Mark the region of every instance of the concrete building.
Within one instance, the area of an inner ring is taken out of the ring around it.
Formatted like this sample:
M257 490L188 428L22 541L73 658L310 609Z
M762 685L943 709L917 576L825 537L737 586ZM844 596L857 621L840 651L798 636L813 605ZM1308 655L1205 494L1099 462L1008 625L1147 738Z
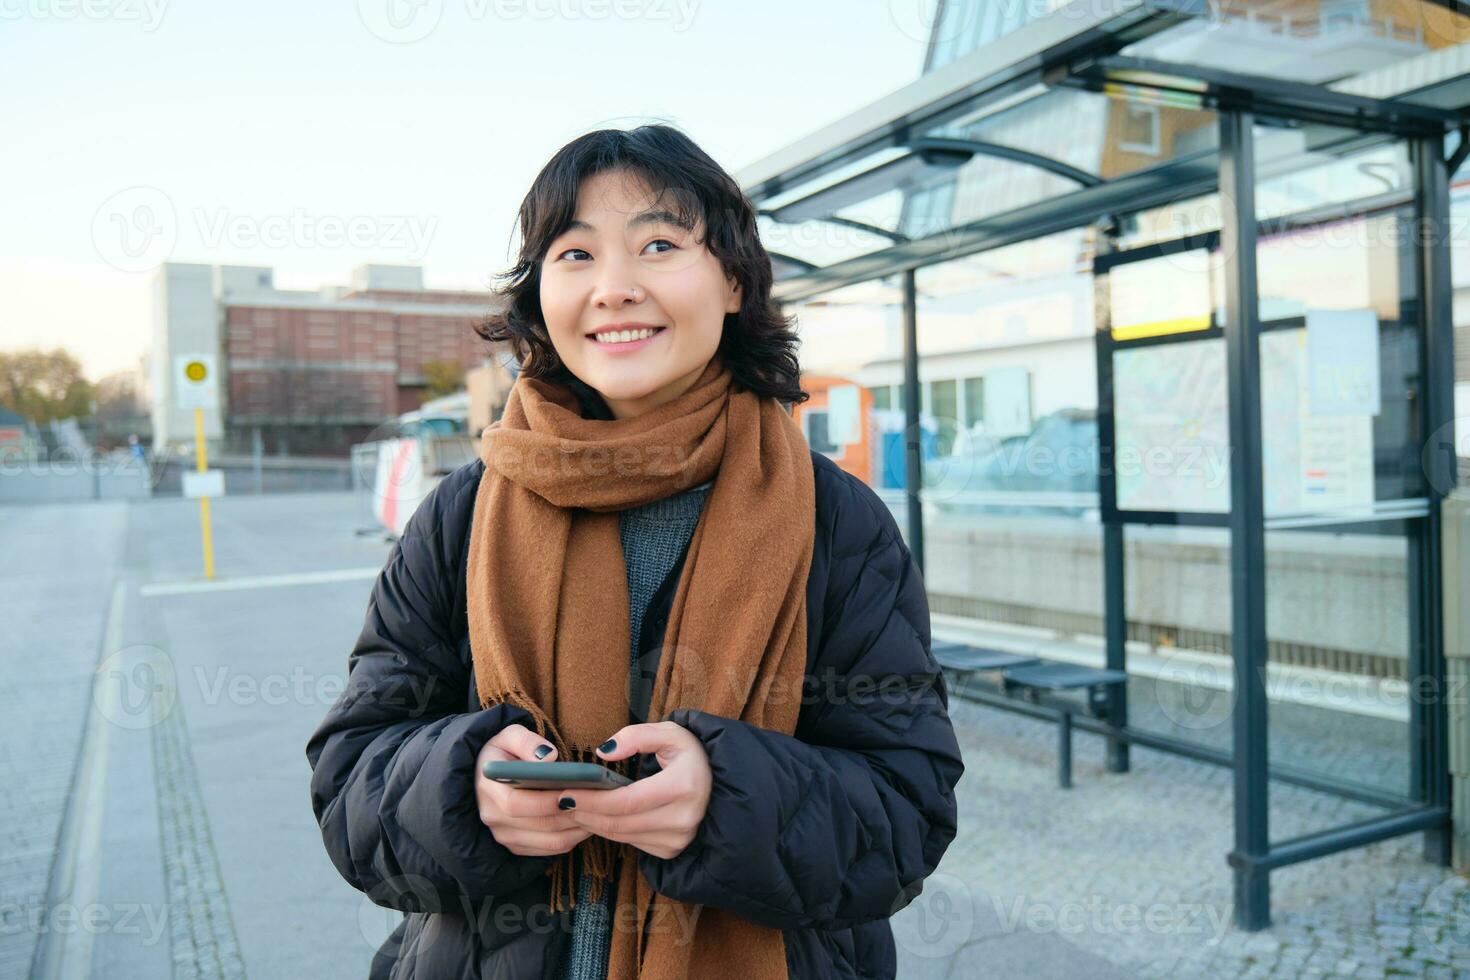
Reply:
M205 434L213 451L248 452L257 432L266 453L339 456L385 421L418 407L427 395L426 365L446 361L464 371L482 364L487 347L472 328L495 309L490 292L425 289L421 267L366 265L355 268L351 284L327 286L317 291L277 289L271 267L165 263L156 274L153 348L150 355L154 451L191 447L194 439L193 411L176 406L175 360L181 354L211 354L218 360L220 407L204 412Z

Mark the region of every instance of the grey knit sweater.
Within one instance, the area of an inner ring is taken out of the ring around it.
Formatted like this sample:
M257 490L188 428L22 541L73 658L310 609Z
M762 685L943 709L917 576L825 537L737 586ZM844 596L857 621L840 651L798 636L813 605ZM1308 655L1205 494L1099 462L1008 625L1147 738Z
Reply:
M646 605L685 550L698 522L707 492L713 480L685 491L620 513L620 535L627 569L630 616L630 670L638 670L638 634ZM573 936L560 963L558 975L562 980L605 980L611 941L611 913L616 901L615 884L605 887L598 903L588 899L591 876L583 873L578 876L577 900L572 912Z

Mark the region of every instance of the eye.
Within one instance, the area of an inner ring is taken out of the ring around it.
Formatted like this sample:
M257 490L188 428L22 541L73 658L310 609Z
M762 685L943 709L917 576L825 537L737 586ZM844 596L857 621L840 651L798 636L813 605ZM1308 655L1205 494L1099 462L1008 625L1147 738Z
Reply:
M660 243L663 243L671 247L668 249L660 250L653 254L662 254L667 251L672 250L676 250L679 246L677 244L668 239L659 238L649 242L648 246L645 246L645 250L650 246Z
M562 252L558 257L558 260L573 252L581 252L584 254L588 254L585 250L578 248L571 248Z

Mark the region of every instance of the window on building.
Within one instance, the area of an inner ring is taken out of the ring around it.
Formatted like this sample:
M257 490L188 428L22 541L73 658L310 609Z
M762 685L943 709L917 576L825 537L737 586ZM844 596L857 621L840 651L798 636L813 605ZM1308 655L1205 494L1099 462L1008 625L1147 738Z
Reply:
M804 411L803 416L807 441L811 449L830 456L840 455L841 447L833 443L829 438L828 419L828 412L824 409Z
M1125 101L1121 108L1121 116L1118 147L1124 151L1159 157L1161 151L1159 128L1160 119L1158 106Z
M964 425L968 428L983 421L984 413L984 380L980 377L971 377L963 380L964 402L963 417Z
M954 379L930 382L930 412L942 421L948 420L952 422L958 419L958 406L957 383Z

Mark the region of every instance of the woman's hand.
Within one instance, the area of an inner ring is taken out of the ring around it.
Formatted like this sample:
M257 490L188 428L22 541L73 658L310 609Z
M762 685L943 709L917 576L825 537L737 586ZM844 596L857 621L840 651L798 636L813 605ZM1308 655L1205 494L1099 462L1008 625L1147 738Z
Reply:
M565 853L590 836L590 832L556 806L561 791L523 788L497 782L484 776L482 767L489 760L534 761L554 761L557 749L533 731L516 723L507 726L486 742L475 762L475 787L480 819L490 830L493 837L514 854L525 856L544 856ZM547 745L551 750L538 758L536 750Z
M613 790L562 790L559 797L574 800L574 807L565 811L585 831L616 841L628 843L656 857L667 859L677 856L693 840L706 812L712 788L712 771L701 739L674 721L629 725L614 734L612 750L598 753L603 759L618 760L637 754L655 754L662 771Z

